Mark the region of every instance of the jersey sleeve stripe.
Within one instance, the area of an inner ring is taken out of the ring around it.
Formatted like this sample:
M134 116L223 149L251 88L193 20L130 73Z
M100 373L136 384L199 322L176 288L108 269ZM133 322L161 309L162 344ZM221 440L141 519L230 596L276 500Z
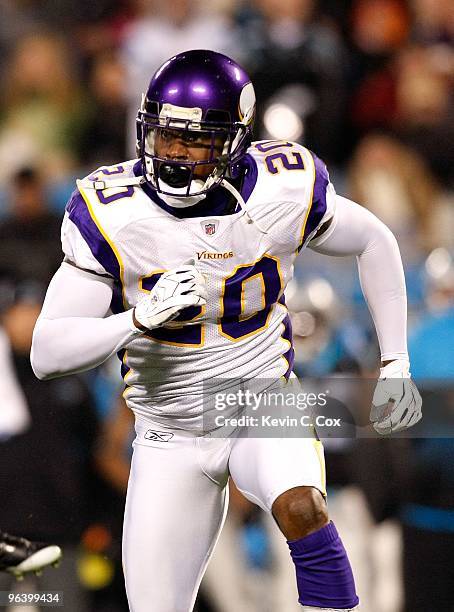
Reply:
M258 176L258 172L257 165L255 161L251 155L247 154L242 162L245 167L245 176L243 185L241 190L241 194L246 203L253 191L256 185Z
M80 192L76 190L69 201L66 209L70 219L76 226L96 259L105 269L109 274L115 278L119 278L120 268L116 257L112 249L102 234L91 216L86 203Z
M70 219L76 226L89 247L93 255L97 260L115 279L121 283L122 290L123 304L126 304L123 290L124 286L123 278L124 276L124 269L121 257L114 244L104 231L96 217L92 207L88 198L81 187L74 192L67 206L67 211Z
M110 308L113 314L118 314L125 311L126 309L125 303L123 297L122 285L120 281L116 279L114 283L113 290L112 298Z
M301 233L301 240L299 245L297 249L297 253L299 253L304 243L306 232L306 228L313 204L314 188L315 190L316 172L315 164L311 152L305 149L306 153L306 157L309 157L311 164L313 176L312 183L312 189L308 206L305 218L302 226Z
M302 232L302 238L297 252L300 252L307 238L319 225L323 218L327 209L326 195L327 187L329 183L329 175L326 166L322 160L317 157L314 153L310 152L314 165L315 176L311 203Z

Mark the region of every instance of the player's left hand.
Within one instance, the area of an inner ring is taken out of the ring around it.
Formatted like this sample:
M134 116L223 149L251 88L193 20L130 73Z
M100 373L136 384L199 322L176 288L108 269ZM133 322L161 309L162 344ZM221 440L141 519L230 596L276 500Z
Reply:
M380 376L375 389L370 416L375 431L383 435L401 431L415 425L422 417L422 400L418 390L410 377L409 361L405 359L397 359L380 369Z

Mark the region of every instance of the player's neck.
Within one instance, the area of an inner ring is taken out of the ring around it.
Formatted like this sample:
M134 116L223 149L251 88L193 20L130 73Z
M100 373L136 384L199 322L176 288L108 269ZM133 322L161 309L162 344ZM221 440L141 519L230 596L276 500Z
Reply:
M232 215L241 208L234 196L222 187L213 188L202 201L190 207L178 209L168 205L150 185L144 183L142 187L147 196L156 204L167 212L178 218L188 218ZM228 179L236 188L246 201L252 192L255 185L256 176L247 159L241 161L242 169L234 179ZM134 167L134 173L137 177L141 175L141 165L139 160Z

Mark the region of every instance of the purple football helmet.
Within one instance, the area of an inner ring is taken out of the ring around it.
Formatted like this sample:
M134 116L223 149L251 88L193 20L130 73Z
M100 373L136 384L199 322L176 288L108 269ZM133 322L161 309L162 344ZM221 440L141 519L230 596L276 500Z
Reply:
M241 67L225 55L207 50L192 50L176 55L164 63L153 76L147 91L143 96L137 119L137 139L138 155L142 163L142 172L148 183L159 193L180 197L185 197L204 194L221 182L245 153L251 141L253 123L255 115L255 92L249 77ZM207 159L197 160L160 157L155 150L155 144L158 138L177 138L187 143L202 143ZM208 175L200 169L209 171Z

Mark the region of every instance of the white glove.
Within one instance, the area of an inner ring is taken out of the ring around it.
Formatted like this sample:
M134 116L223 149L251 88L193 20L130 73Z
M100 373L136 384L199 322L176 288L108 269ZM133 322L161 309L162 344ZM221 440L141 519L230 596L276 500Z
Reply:
M422 400L415 383L410 379L409 361L405 359L397 359L380 369L380 376L373 397L370 419L376 432L384 435L403 430L415 425L422 417Z
M163 273L149 294L144 297L138 302L133 311L134 322L149 330L159 327L172 320L184 309L191 306L202 306L206 304L206 293L205 280L202 274L195 268L193 258L181 266Z

